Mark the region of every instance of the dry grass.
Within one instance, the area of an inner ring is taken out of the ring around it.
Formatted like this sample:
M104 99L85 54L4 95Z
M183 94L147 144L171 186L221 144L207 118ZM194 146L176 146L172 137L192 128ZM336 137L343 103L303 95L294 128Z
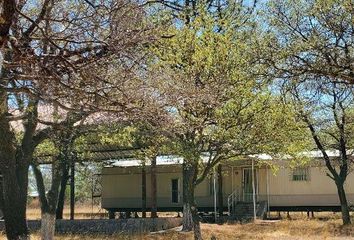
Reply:
M83 204L85 205L79 205L75 206L75 218L80 219L89 219L93 217L97 219L98 218L108 218L108 212L102 209L98 206L92 206L88 204ZM41 218L41 211L39 206L35 205L30 205L27 209L27 219L32 220L37 220ZM63 218L65 219L69 219L70 217L70 207L65 205L63 213Z
M316 219L310 220L296 219L298 220L265 221L261 221L256 223L240 224L226 224L222 225L210 224L202 224L203 239L209 239L213 236L217 239L268 239L282 239L286 240L290 239L294 239L298 240L303 239L354 239L354 226L344 227L340 226L340 220L336 219L332 219L325 221ZM110 239L123 240L133 239L140 240L160 240L164 239L173 240L186 240L193 239L193 235L190 231L189 233L180 232L175 229L164 232L148 234L144 236L129 236L115 235L111 236L95 235L88 235L84 236L80 235L61 235L56 237L56 239L65 240L77 239L84 240L92 239L93 240L106 240ZM32 239L40 239L38 234L33 234Z
M83 204L81 205L76 205L75 208L75 219L89 219L93 218L98 219L104 218L107 219L108 217L108 212L105 210L100 208L100 206L94 205L94 206L87 204ZM27 219L30 220L39 220L41 217L41 211L39 205L35 204L32 204L27 207ZM70 207L65 205L63 213L63 218L65 219L69 219L70 217ZM164 217L176 217L178 213L172 212L167 212L165 213L160 213L159 216ZM150 217L150 213L147 213L147 217Z
M340 214L328 213L315 213L316 219L307 219L306 214L291 214L292 220L260 221L255 223L241 224L226 224L222 225L212 224L201 224L203 239L209 239L213 236L217 239L268 239L282 239L286 240L291 239L354 239L354 225L345 227L341 226ZM110 239L123 240L133 239L142 240L160 240L164 239L173 240L186 240L193 239L193 235L190 231L189 233L181 232L177 229L174 229L163 232L153 233L142 236L137 236L115 235L111 236L103 235L57 235L55 239L62 240L86 240L90 239L95 240L106 240ZM76 218L91 218L92 207L88 205L76 206ZM31 207L27 210L29 219L40 219L40 209ZM40 240L39 233L33 233L31 239ZM68 219L69 213L68 208L65 208L64 217ZM94 207L93 213L102 212L98 207ZM165 213L164 216L175 216L175 213ZM0 240L5 238L0 232ZM285 217L284 213L282 216Z

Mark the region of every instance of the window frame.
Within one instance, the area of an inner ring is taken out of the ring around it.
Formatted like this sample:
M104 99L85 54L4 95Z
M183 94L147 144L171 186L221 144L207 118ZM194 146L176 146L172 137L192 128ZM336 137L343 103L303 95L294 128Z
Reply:
M306 182L310 181L310 168L308 167L300 167L292 169L291 174L291 181L294 182Z

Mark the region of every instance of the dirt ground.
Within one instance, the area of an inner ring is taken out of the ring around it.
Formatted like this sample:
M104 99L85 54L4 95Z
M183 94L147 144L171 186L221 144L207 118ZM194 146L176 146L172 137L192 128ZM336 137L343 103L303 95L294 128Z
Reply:
M265 239L270 240L277 239L284 240L321 239L354 239L354 226L342 227L339 220L321 220L315 219L307 220L297 219L295 220L265 221L261 221L256 223L240 224L226 224L222 225L212 224L202 224L203 239L222 239ZM84 240L95 239L93 240L106 239L104 240L112 239L121 240L125 239L148 240L160 240L164 239L173 240L188 240L193 239L193 234L190 232L186 233L177 228L168 231L148 234L144 236L129 236L115 235L111 236L95 235L64 235L56 236L56 239L63 240L72 240L70 239ZM34 234L31 239L40 240L39 234Z
M283 240L321 239L354 239L354 224L351 226L341 226L340 214L336 213L327 212L325 213L315 213L315 219L308 219L306 213L290 213L291 219L287 219L286 213L282 213L283 220L278 220L258 221L253 223L239 224L241 223L217 225L219 224L201 224L203 239L265 239L269 240L278 239ZM102 235L57 235L55 239L62 240L70 240L74 239L81 240L86 240L91 239L95 240L108 239L118 240L122 239L153 240L160 240L164 239L173 240L186 240L193 239L193 233L189 232L181 232L179 228L166 231L148 234L146 235L133 236L119 235L108 236ZM78 206L76 209L76 218L92 218L92 213L96 214L94 218L106 218L106 213L97 207L85 206ZM28 219L40 219L40 213L39 208L28 208ZM35 240L40 239L39 233L34 233L30 238ZM165 213L164 216L175 216L177 213ZM64 216L66 219L69 215L69 211L65 210ZM4 234L0 234L0 239L5 239ZM273 217L278 216L274 212Z

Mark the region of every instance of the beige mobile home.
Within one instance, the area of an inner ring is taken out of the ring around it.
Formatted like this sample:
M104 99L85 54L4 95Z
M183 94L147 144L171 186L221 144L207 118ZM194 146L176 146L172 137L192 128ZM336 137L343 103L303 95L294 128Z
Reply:
M299 168L290 168L286 161L279 161L279 170L274 172L263 162L272 160L266 159L252 158L242 161L223 163L222 168L222 181L218 181L216 174L212 174L197 186L195 194L198 210L204 212L213 212L216 206L221 206L217 203L216 192L222 191L224 211L228 211L236 205L242 203L252 203L254 198L258 206L265 202L268 210L305 211L319 211L328 210L335 211L340 209L339 201L335 184L326 174L326 169L317 158L318 153L314 152L310 165ZM113 166L102 168L102 207L112 212L141 211L142 205L142 179L140 161L117 161ZM158 211L182 211L182 171L181 167L182 159L165 157L157 160L157 205ZM347 177L346 191L349 204L354 203L354 172ZM148 164L146 168L147 210L151 205L150 170Z

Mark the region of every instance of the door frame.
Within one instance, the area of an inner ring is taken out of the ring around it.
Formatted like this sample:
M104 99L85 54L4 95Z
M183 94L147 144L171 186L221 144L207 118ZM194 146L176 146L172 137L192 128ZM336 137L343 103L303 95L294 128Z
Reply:
M245 170L250 170L252 173L252 168L250 167L246 167L242 168L242 197L244 201L245 199L246 194L250 194L245 192L246 188L245 187ZM259 193L259 172L257 168L254 169L254 174L252 174L252 179L255 175L255 190L256 200ZM252 188L253 188L252 184L252 180L251 179L251 184ZM252 192L251 193L252 195L253 191L253 189Z
M170 183L170 188L171 192L170 197L170 202L173 204L179 204L181 201L181 192L180 194L181 185L180 187L181 182L180 178L176 177L177 178L171 178ZM173 180L177 180L177 202L173 202L173 183L172 185Z

